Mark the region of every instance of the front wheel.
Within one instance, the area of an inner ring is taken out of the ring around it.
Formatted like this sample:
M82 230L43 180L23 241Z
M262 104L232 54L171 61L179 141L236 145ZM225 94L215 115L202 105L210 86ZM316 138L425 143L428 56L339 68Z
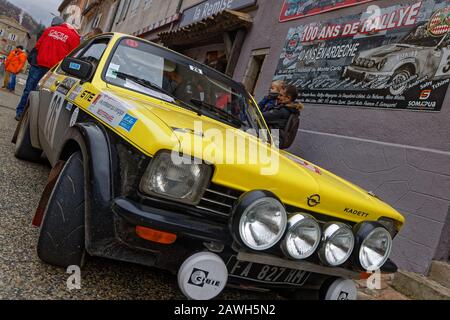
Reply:
M402 94L407 90L408 86L408 82L413 74L407 67L396 70L390 81L390 86L388 90L390 95L397 96Z
M84 169L82 156L80 152L76 152L66 162L55 185L47 205L40 230L37 248L37 253L40 259L50 264L63 267L74 265L82 267L85 259L85 234L84 217L85 213L84 176Z

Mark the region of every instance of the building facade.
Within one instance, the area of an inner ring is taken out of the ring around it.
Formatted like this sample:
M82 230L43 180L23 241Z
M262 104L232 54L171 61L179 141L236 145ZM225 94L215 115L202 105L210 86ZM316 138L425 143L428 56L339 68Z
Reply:
M148 0L116 0L117 4L111 30L131 34L158 42L220 70L242 83L259 99L265 96L273 79L283 79L298 86L305 106L301 116L301 126L296 141L290 151L325 168L374 193L404 214L408 222L395 241L393 260L403 269L426 275L432 260L450 260L450 106L448 85L450 80L450 38L448 18L450 10L448 1L442 0L319 1L321 2L282 0L174 0L170 1ZM392 85L386 87L377 86L379 78Z
M14 19L3 15L0 15L0 55L8 55L10 51L16 47L16 46L21 45L26 49L28 48L28 44L31 38L27 30L22 26Z
M87 0L84 7L82 11L82 27L80 31L83 36L93 30L98 28L104 32L111 31L120 0Z
M87 0L63 0L58 9L60 15L64 20L72 25L79 30L82 25L82 11L86 4Z

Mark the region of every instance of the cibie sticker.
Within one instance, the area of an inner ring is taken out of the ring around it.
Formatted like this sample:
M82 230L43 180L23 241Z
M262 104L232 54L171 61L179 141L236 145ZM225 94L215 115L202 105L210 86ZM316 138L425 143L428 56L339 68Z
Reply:
M88 110L98 117L106 123L115 128L119 127L126 128L130 127L130 131L137 120L133 122L132 120L127 117L127 113L132 107L124 101L112 95L103 93L99 95L89 107Z

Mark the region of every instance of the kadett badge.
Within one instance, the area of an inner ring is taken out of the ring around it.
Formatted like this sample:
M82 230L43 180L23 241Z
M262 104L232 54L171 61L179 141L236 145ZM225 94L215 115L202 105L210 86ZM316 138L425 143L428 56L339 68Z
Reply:
M314 207L320 204L321 199L320 195L316 194L311 196L308 198L308 206L313 207Z
M350 208L345 208L344 211L346 213L355 215L361 217L365 217L366 219L369 215L370 214L359 210L358 210Z

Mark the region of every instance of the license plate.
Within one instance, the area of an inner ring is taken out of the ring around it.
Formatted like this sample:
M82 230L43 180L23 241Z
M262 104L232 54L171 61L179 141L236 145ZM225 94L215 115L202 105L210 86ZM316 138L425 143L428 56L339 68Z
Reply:
M228 262L227 265L230 277L243 279L263 283L270 284L287 285L300 286L304 285L310 274L310 272L300 270L254 263L237 260L236 256L232 256Z

